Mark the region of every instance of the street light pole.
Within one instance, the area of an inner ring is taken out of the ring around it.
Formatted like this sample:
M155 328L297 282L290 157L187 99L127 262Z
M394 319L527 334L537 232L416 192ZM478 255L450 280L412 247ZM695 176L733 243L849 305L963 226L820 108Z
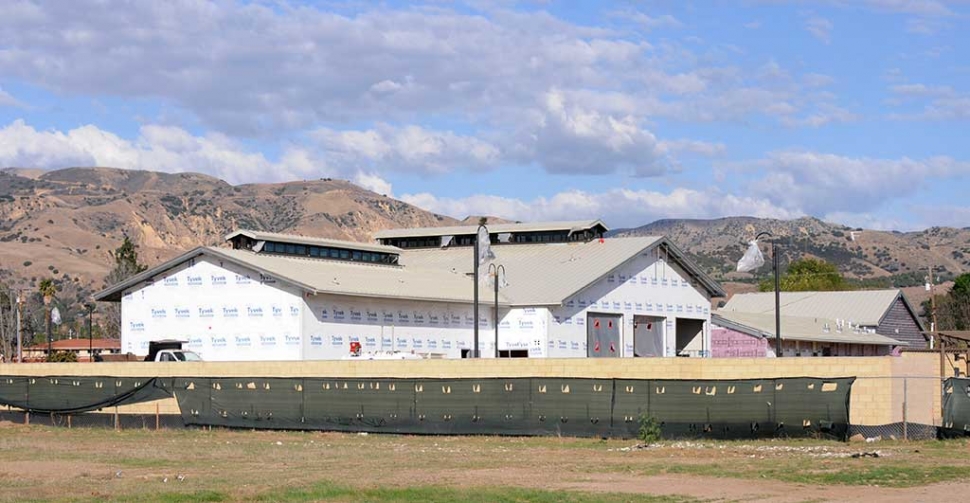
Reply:
M766 236L770 238L772 259L772 266L774 278L775 312L775 337L776 357L782 357L783 355L781 336L780 307L780 290L779 267L779 260L776 248L774 237L770 232L765 231L758 234L755 238L756 241L762 237Z
M499 315L498 298L500 283L500 279L505 273L504 265L500 265L496 266L494 263L490 263L488 273L492 276L494 283L494 314L495 350L495 358L499 358Z
M488 236L487 227L483 224L479 224L474 241L474 256L473 273L474 277L473 288L473 346L471 354L472 359L480 357L479 350L479 293L480 245L479 241L482 229L486 230L485 235Z
M94 304L90 303L86 305L88 312L88 320L87 327L89 338L89 351L88 356L90 361L94 362L93 347L92 315L93 317Z
M16 299L17 307L16 319L17 327L16 325L17 345L17 362L22 364L22 305L25 300L23 296L23 292L19 292Z

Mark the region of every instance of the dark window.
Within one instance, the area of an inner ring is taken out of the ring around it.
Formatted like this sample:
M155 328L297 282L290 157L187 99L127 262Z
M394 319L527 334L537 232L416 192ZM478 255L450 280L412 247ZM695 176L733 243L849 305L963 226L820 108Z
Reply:
M296 244L294 253L297 255L306 255L306 247L302 245L297 245Z
M296 246L292 244L289 244L285 245L285 253L293 255L294 254L296 254Z
M320 248L315 246L311 246L310 249L310 256L313 257L319 257L320 255Z

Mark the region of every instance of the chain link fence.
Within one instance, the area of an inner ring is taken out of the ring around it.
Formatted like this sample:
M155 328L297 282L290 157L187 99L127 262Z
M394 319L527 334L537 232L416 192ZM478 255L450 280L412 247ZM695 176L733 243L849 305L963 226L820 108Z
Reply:
M921 376L891 377L861 377L857 380L850 399L850 419L849 436L857 440L862 439L870 441L883 439L890 440L919 440L936 439L942 424L942 401L943 385L939 376Z

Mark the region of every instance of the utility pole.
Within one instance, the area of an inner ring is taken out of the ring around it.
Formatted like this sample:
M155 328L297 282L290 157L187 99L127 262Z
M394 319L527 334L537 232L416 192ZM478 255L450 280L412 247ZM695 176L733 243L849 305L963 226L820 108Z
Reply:
M22 364L22 315L24 300L22 291L18 291L16 299L17 312L16 319L17 354L17 362Z
M931 332L934 332L938 329L936 313L935 290L935 281L933 276L934 272L934 265L928 266L927 285L927 289L930 293L931 309L930 307L931 327Z

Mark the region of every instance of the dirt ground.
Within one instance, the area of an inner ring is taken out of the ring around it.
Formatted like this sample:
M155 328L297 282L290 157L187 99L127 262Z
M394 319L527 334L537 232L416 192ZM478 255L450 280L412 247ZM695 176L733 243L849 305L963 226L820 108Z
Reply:
M533 488L567 493L620 494L670 496L672 500L805 502L846 501L906 502L963 500L970 491L970 445L967 441L855 444L820 441L769 441L747 442L670 441L642 447L631 441L563 438L448 437L214 430L108 430L97 428L56 428L0 424L0 501L45 500L157 500L149 495L186 494L186 500L201 500L192 495L204 490L215 492L206 500L248 501L284 488L305 487L322 481L357 487Z

